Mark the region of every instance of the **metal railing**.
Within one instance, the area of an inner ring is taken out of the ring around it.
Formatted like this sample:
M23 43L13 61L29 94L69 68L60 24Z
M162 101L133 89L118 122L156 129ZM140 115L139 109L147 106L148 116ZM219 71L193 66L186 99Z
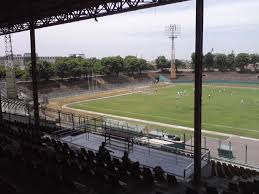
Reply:
M193 162L190 164L184 169L183 174L184 179L185 179L189 178L192 173L193 173L194 169L194 162ZM202 153L201 160L207 163L210 161L210 152L208 149L203 155Z

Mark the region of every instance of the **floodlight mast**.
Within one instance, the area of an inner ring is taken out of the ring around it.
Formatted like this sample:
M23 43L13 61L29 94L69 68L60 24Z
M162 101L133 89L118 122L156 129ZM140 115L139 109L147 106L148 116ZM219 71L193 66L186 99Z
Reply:
M175 24L171 24L168 26L166 26L166 32L169 39L171 39L171 66L170 70L171 74L171 79L175 79L177 78L176 76L176 72L175 55L175 39L179 37L180 35L180 25Z
M5 38L5 55L6 59L5 62L6 76L6 80L7 94L8 98L15 99L17 98L17 90L15 76L13 60L12 42L11 35L12 34L6 34L4 38Z

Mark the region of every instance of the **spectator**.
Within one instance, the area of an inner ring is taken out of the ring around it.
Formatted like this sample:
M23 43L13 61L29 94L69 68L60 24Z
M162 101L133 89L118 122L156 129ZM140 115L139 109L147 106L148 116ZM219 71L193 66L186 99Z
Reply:
M124 154L122 158L123 163L126 167L130 167L132 162L131 161L128 156L128 152L126 151L124 151Z
M101 146L99 147L98 156L98 161L102 162L106 162L111 160L111 157L110 152L113 152L109 150L108 150L105 148L106 144L105 142L102 142Z

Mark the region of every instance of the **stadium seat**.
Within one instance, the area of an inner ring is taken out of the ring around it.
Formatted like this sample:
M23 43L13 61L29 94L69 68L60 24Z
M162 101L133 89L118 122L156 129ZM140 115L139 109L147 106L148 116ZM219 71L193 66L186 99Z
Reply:
M186 190L185 194L197 194L199 193L195 190L189 187L187 187Z
M167 174L167 181L169 184L173 184L173 185L177 184L177 180L175 176L173 175Z
M234 192L238 192L238 185L235 183L229 182L228 186L229 190Z
M210 187L206 187L206 190L207 194L218 194L217 188L209 186Z
M148 184L153 184L154 182L154 178L152 173L150 169L146 167L143 167L143 174L142 172L143 177L143 181Z
M160 166L156 166L153 170L155 178L157 181L165 181L164 171Z

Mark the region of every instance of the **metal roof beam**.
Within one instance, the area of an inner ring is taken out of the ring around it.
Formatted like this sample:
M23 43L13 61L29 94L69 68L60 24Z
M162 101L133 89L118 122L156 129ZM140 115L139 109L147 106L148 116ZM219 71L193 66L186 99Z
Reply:
M185 1L189 0L151 0L147 1L133 0L120 0L112 2L105 3L99 4L99 5L73 11L62 14L50 16L37 19L33 19L33 21L27 21L27 22L11 24L7 23L0 23L0 35L18 32L25 31L30 29L30 22L34 22L35 29L40 28L68 23L89 19L107 16L132 11L154 7Z

